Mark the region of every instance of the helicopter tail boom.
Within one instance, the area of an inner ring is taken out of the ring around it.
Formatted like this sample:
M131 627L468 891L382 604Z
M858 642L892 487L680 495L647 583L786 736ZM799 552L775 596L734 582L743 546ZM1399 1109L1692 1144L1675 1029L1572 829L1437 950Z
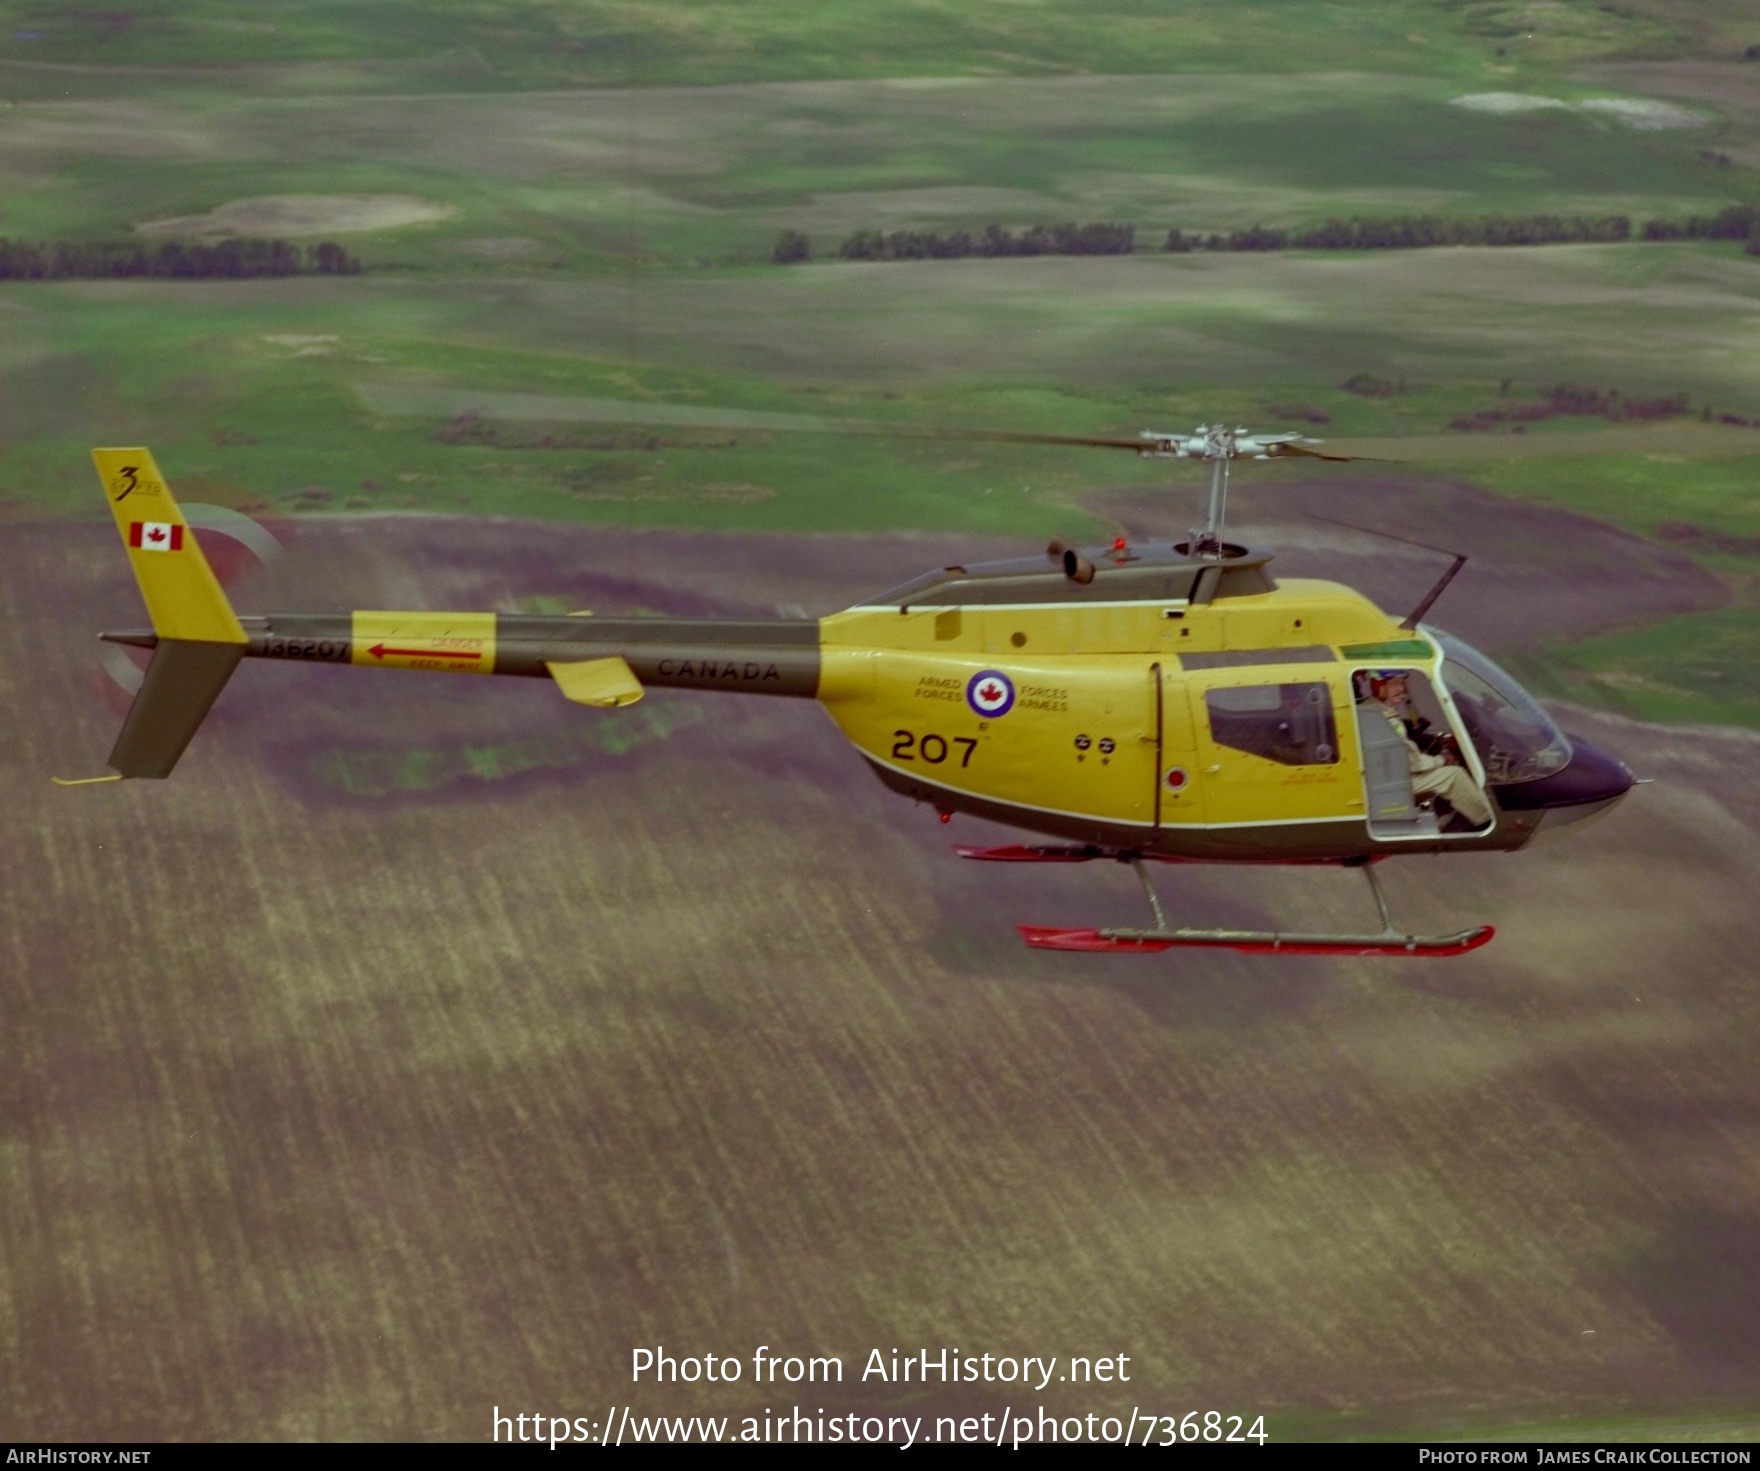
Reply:
M611 707L629 703L647 686L806 698L817 696L821 673L820 627L815 619L734 619L632 618L377 610L346 613L277 613L242 617L245 657L458 674L531 676L554 679L566 697L583 704ZM99 636L109 642L156 650L167 642L155 629L141 628L107 631Z
M553 679L566 698L591 707L614 709L640 700L645 685L813 698L820 673L819 626L813 618L773 620L557 617L474 612L382 611L237 617L151 454L146 448L102 448L93 450L93 459L153 627L104 633L105 640L152 650L151 662L108 761L121 777L167 777L242 658L252 656L458 673L527 675Z

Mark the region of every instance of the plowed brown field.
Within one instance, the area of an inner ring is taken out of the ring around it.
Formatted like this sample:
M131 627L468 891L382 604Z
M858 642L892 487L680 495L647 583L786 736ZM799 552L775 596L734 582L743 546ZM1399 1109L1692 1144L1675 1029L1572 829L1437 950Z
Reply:
M611 1404L672 1413L813 1409L1242 1412L1317 1434L1751 1408L1760 1361L1760 1011L1752 962L1760 848L1760 744L1747 735L1576 722L1656 782L1589 831L1513 856L1387 866L1395 911L1415 925L1497 924L1489 949L1448 962L1041 956L1020 949L1012 922L1128 923L1138 912L1127 873L1105 866L1019 872L957 863L944 844L1001 835L888 797L813 705L659 695L615 717L570 708L544 683L247 666L171 781L63 791L46 778L97 771L117 724L91 634L144 621L109 530L15 525L0 548L0 708L4 708L0 1091L0 1428L27 1438L488 1437L492 1410L602 1419ZM414 520L307 523L273 574L240 590L240 607L493 606L533 594L606 611L822 611L982 546L923 538L718 538ZM1496 648L1516 613L1605 624L1716 598L1684 559L1554 516L1579 550L1542 577L1545 540L1497 531L1437 616ZM1187 870L1162 879L1180 915L1338 925L1367 917L1352 874ZM867 1351L947 1347L974 1354L1129 1354L1129 1386L863 1385ZM740 1356L741 1385L631 1386L633 1348ZM842 1388L750 1384L756 1347L843 1357ZM1297 562L1376 576L1362 547L1324 545L1311 529ZM1423 590L1427 565L1382 566L1390 601Z

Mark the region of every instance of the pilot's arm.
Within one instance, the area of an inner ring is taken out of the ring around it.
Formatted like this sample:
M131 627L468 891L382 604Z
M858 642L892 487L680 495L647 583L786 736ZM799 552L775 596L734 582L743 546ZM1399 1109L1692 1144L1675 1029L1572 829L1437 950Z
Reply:
M1382 704L1381 709L1390 726L1398 735L1406 750L1409 770L1412 775L1420 775L1447 764L1444 757L1423 752L1414 741L1405 723L1394 709Z

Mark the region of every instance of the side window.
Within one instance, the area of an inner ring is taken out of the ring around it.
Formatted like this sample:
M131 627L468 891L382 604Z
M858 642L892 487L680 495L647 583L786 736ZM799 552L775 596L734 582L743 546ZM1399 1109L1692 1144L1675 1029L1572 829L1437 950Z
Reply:
M1325 683L1313 682L1217 689L1205 692L1212 735L1217 744L1289 765L1333 764L1339 757L1329 689Z

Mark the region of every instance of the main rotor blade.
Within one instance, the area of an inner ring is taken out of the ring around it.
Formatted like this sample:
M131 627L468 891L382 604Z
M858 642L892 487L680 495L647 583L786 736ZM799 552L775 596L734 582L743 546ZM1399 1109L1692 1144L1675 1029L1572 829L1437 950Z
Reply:
M1141 454L1155 451L1154 439L1070 436L959 429L934 429L923 431L877 431L904 437L1119 449ZM1264 458L1300 457L1342 462L1373 457L1355 453L1330 453L1288 441L1268 446ZM1243 454L1243 460L1257 457ZM1331 449L1332 441L1325 441Z
M1120 449L1138 453L1153 449L1155 442L1138 437L1130 438L1074 436L1018 432L934 427L921 429L874 426L869 432L891 437L986 442Z
M372 411L390 416L429 417L473 416L507 422L581 423L687 429L854 435L911 439L936 439L1111 448L1140 452L1147 443L1139 438L1071 436L888 423L871 420L560 395L382 384L357 386L356 391Z
M1694 458L1760 456L1760 434L1753 429L1693 422L1647 426L1622 426L1596 431L1566 431L1523 434L1466 432L1382 438L1325 439L1325 449L1352 459L1431 462L1597 456L1676 455Z
M1465 432L1380 438L1322 438L1310 445L1286 443L1271 446L1265 459L1302 458L1333 462L1439 462L1566 457L1673 454L1693 458L1760 456L1760 432L1750 428L1690 423L1531 434ZM1070 436L943 428L916 429L869 425L848 431L909 439L936 439L1117 449L1140 453L1154 444L1140 438Z
M1343 462L1366 459L1386 458L1387 457L1360 453L1329 453L1293 444L1284 444L1276 447L1268 457L1273 458L1296 457L1310 458L1338 462ZM1328 448L1337 448L1339 442L1327 440Z
M803 433L925 441L976 442L1121 450L1140 454L1154 443L1138 436L1066 435L906 424L769 411L710 408L671 403L648 403L604 398L384 384L358 385L356 391L372 411L392 417L452 417L470 415L505 422L583 423L697 430ZM1760 434L1750 427L1678 422L1639 426L1623 425L1602 430L1522 433L1468 432L1372 438L1323 438L1310 445L1283 443L1271 447L1267 458L1441 462L1602 455L1676 454L1695 458L1760 455Z

